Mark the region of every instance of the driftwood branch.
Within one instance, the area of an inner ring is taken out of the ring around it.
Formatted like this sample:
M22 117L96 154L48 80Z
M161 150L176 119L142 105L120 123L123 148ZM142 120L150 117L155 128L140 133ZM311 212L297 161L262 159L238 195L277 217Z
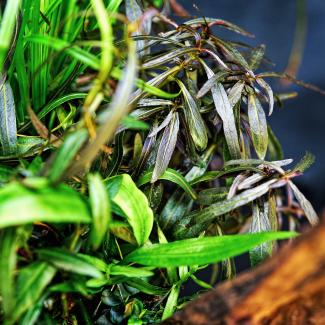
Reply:
M197 300L188 304L183 310L177 313L171 318L165 321L164 324L191 324L195 325L206 324L283 324L288 325L325 324L325 223L323 222L282 249L270 260L254 270L249 271L239 276L234 280L222 283L214 290L203 295Z

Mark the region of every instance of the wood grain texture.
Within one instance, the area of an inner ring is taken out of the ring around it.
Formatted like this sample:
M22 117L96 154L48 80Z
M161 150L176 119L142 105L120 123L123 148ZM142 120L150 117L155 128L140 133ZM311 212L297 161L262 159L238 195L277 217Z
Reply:
M325 324L325 225L324 220L322 223L281 249L279 253L261 266L242 274L234 280L222 283L214 290L203 295L197 300L188 304L185 308L163 323L164 324L194 325L207 324L228 324L232 325L243 324L283 324L287 325L306 324Z

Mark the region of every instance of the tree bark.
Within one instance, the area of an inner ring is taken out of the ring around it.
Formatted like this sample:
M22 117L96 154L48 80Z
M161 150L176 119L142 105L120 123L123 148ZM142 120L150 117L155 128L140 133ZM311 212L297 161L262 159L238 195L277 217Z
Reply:
M206 324L212 325L217 324L270 324L274 325L283 324L288 325L325 324L325 222L322 223L285 246L271 259L255 269L239 275L236 279L222 283L216 289L204 294L197 300L188 304L183 310L177 313L172 318L165 320L163 324L195 325Z

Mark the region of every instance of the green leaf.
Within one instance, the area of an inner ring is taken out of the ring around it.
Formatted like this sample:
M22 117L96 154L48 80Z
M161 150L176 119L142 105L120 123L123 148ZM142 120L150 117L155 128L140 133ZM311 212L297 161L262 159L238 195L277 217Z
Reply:
M223 261L225 259L239 255L258 245L271 240L287 239L296 236L295 232L270 232L268 233L233 235L211 237L195 238L177 241L164 244L155 244L150 246L142 247L134 251L125 257L124 262L133 262L149 266L164 267L190 265L201 265Z
M110 275L120 275L133 278L146 277L154 275L154 273L153 272L142 268L138 268L129 266L117 265L112 265L109 267L109 271L108 271Z
M118 206L125 216L132 229L138 245L142 245L149 239L153 224L153 213L150 207L146 195L138 189L130 176L126 174L122 174L108 179L106 185L110 195L111 200Z
M221 71L217 73L210 77L209 78L203 85L200 89L196 96L198 98L200 98L207 94L215 84L215 83L220 81L230 72L226 71Z
M138 278L134 278L133 279L129 279L126 283L130 286L139 290L144 293L151 295L162 296L165 294L166 294L167 290L163 288L153 285L148 282Z
M54 277L56 272L56 268L44 262L34 262L21 270L19 273L17 283L17 290L16 288L17 296L16 303L14 311L9 319L9 324L15 323L21 316L24 313L36 303L38 302L44 290L52 280Z
M176 307L180 291L180 285L176 284L174 285L173 285L169 294L164 310L162 317L162 320L164 320L173 315L174 311Z
M250 68L253 72L254 71L260 66L260 62L261 63L265 53L265 46L266 45L262 44L253 49L252 53L251 51L250 64Z
M168 167L165 171L158 179L162 179L170 181L178 185L194 200L196 199L196 194L192 187L190 185L186 180L180 173L173 169L169 168ZM151 180L152 176L152 172L148 172L141 176L141 177L137 182L137 186L141 186L148 183Z
M96 266L92 265L85 259L80 256L63 249L52 247L49 249L41 249L37 250L38 255L40 259L45 261L54 266L65 271L88 276L96 278L100 278L103 277L103 273L100 272Z
M308 220L312 225L316 225L319 223L319 219L316 212L315 211L311 204L306 198L303 194L292 181L289 181L290 188L291 188L302 209L303 209L306 216Z
M15 294L14 281L15 271L17 260L17 256L16 251L18 247L17 242L17 235L16 228L8 228L0 231L0 279L1 277L0 286L0 295L2 299L2 307L5 315L9 315L13 310L15 302Z
M168 166L176 145L179 128L179 117L177 112L174 112L171 121L165 129L160 142L157 154L155 166L152 175L151 183L152 183L158 180L159 177L164 173Z
M188 126L189 132L194 143L196 148L200 151L204 150L207 147L208 139L207 131L205 123L200 113L199 108L198 102L197 102L189 91L181 81L176 80L182 91L184 99L184 105L183 110L186 122Z
M21 0L8 0L6 3L5 10L1 18L0 35L0 74L3 70L3 67L6 57L8 49L12 40L13 33L14 31L15 23L17 23L17 18L20 6Z
M86 204L82 198L77 192L65 185L60 185L56 187L50 187L32 188L16 182L14 182L0 189L0 228L21 225L38 221L44 222L63 223L91 223L91 218L90 213Z
M88 177L89 196L91 209L92 213L92 225L89 236L89 242L94 250L98 249L105 237L108 231L111 220L111 206L107 191L99 174L89 174Z
M295 172L300 172L302 173L312 165L315 161L315 156L309 152L306 152L306 153L302 159L294 166L292 171Z
M67 170L84 143L88 137L88 133L86 129L81 129L68 135L65 139L62 144L56 152L48 172L50 181L55 182L59 181L63 174Z
M2 146L2 153L6 156L10 155L15 153L17 148L17 136L16 117L15 106L12 89L8 81L5 81L5 79L0 72L0 142Z
M257 97L253 94L249 94L248 99L248 116L251 133L254 146L255 150L257 154L260 159L264 159L265 157L268 145L268 132L266 119L264 111Z

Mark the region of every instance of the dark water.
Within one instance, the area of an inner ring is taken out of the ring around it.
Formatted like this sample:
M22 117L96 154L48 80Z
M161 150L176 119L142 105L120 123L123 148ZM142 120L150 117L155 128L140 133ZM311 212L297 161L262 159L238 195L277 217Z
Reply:
M276 109L269 122L283 146L286 157L299 160L307 149L316 156L316 162L307 172L296 181L319 212L325 205L325 96L293 86L287 87L281 86L280 91L299 91L299 96L295 99L286 102L284 109ZM276 65L273 70L283 71L287 64L293 41L295 29L295 6L296 0L199 0L196 1L178 0L192 14L225 19L237 24L255 34L255 39L243 39L253 45L264 43L267 47L267 55ZM314 84L325 90L325 0L307 0L308 24L307 39L302 64L298 73L297 78ZM232 33L226 33L230 39L239 39ZM200 8L200 14L193 7L193 2Z

